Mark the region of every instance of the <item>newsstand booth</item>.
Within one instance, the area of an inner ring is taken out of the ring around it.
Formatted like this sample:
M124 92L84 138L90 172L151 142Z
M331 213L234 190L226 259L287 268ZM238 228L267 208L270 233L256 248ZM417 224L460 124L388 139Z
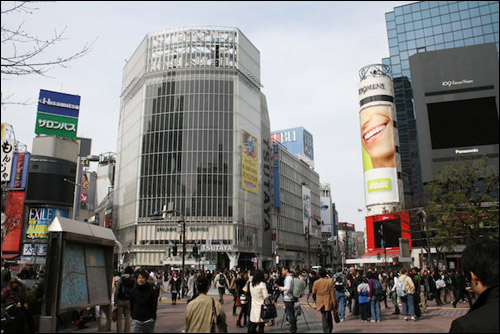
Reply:
M99 323L99 331L111 331L111 290L113 270L113 255L116 239L111 229L101 227L70 219L57 216L48 228L48 240L49 244L44 283L44 297L40 322L40 331L45 333L56 332L57 322L57 316L75 311L79 311L88 307L100 306L100 312L97 316Z

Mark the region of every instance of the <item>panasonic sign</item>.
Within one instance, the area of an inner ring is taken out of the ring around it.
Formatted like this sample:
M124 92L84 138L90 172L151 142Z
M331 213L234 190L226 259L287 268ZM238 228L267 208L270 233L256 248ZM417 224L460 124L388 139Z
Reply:
M471 149L461 150L457 149L455 150L455 154L466 154L473 153L477 153L480 151L476 148Z

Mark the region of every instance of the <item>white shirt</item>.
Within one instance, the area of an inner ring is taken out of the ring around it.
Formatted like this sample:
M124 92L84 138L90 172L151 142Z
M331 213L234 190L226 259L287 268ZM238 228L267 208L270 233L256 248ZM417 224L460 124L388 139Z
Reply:
M291 274L287 274L287 275L284 281L284 287L279 287L279 290L284 292L284 301L291 301L291 299L289 295L290 292L290 295L292 291L289 291L292 289L293 277Z

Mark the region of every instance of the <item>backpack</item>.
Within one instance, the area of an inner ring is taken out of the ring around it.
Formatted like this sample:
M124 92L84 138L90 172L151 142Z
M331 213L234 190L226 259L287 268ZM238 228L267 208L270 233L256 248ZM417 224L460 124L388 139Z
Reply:
M344 291L345 287L344 280L342 276L340 275L336 277L335 284L335 289L340 292Z
M405 281L407 277L406 276L405 280L399 280L396 288L396 292L399 297L406 297L408 294L404 286L404 281Z
M305 286L305 282L301 281L297 278L295 278L294 277L293 282L292 294L294 298L301 298L304 294Z
M374 293L372 294L378 297L380 297L384 295L382 283L378 280L373 279L375 280L372 281L373 289Z
M131 295L130 292L133 287L134 287L135 281L130 277L123 277L119 280L121 281L120 288L118 294L118 299L123 300L130 300Z
M226 284L226 279L224 275L222 274L220 274L219 279L219 284L223 285L224 287Z

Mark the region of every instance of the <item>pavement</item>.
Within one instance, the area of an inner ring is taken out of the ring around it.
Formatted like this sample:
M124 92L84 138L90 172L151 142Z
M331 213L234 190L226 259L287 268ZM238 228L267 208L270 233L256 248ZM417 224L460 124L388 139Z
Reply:
M439 307L435 306L435 300L428 304L428 312L423 314L423 319L416 321L405 321L401 315L392 315L394 309L391 302L386 310L382 302L381 309L381 323L362 322L361 317L355 318L346 307L346 320L334 325L334 333L389 333L407 332L416 333L448 333L453 320L466 314L469 308L467 303L458 305L454 309L450 303ZM171 305L170 293L163 293L162 301L159 302L155 333L183 333L185 327L184 322L186 299L177 301L177 305ZM311 297L308 302L304 296L301 300L303 315L297 318L298 333L322 333L321 313L317 311ZM229 333L246 333L248 328L240 328L236 327L237 316L232 316L233 297L225 294L223 308L226 314ZM274 322L274 326L265 326L265 333L284 333L289 327L283 323L284 305L281 298L277 305L278 316ZM87 323L88 328L79 330L75 327L57 331L61 333L97 333L97 321ZM217 289L210 289L209 295L218 296ZM110 333L116 333L116 323L112 323Z

